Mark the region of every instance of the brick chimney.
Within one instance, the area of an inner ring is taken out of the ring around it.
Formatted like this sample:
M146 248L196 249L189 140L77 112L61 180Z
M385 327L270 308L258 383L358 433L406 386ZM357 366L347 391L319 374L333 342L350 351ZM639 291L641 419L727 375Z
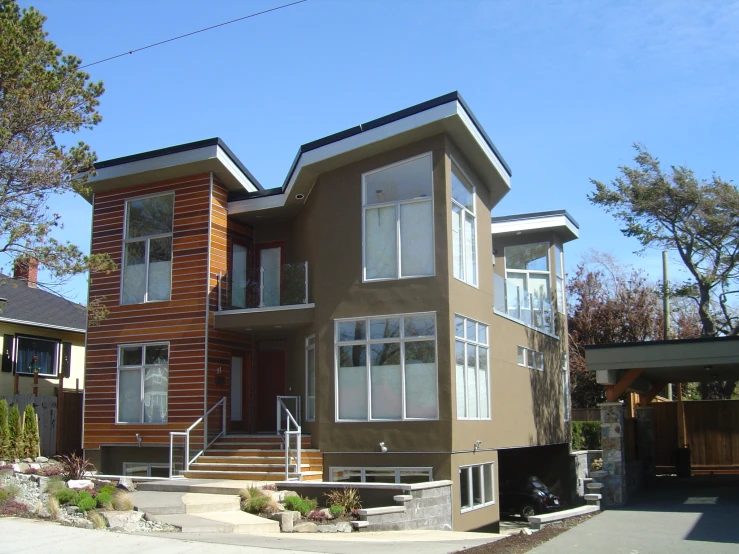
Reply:
M38 270L38 260L34 258L16 258L14 265L14 278L26 281L28 287L37 288Z

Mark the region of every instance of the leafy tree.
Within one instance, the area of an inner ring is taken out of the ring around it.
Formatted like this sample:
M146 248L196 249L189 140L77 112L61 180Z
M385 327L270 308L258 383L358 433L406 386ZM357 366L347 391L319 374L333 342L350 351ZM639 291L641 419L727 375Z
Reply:
M34 458L39 456L39 444L40 442L39 431L36 419L36 414L32 404L28 404L25 409L23 424L23 440L24 456Z
M0 399L0 459L6 459L10 457L9 449L10 447L10 433L8 423L8 405L6 399Z
M59 137L94 127L102 120L96 109L104 89L101 82L90 82L88 74L80 69L81 60L73 55L65 55L53 42L49 41L43 27L46 18L34 8L20 9L15 0L0 0L0 251L24 264L36 258L40 268L48 271L53 279L48 285L61 284L70 276L88 271L107 271L116 268L107 255L84 255L77 246L58 241L51 236L54 228L61 226L61 216L48 208L49 201L54 195L70 192L86 194L88 190L86 183L97 156L82 142L68 148L56 142Z
M9 441L10 445L9 450L9 458L18 458L22 456L23 452L23 438L21 420L19 411L17 405L14 404L10 409L8 421L9 423Z
M696 302L701 323L703 336L739 335L739 312L730 294L739 291L739 192L735 186L714 174L710 180L699 180L691 170L683 166L672 166L669 172L663 171L660 162L641 145L636 145L635 167L620 166L621 175L608 184L590 179L597 189L587 197L591 202L605 209L624 224L623 233L638 240L643 247L675 250L692 278L670 292L671 296L690 298Z

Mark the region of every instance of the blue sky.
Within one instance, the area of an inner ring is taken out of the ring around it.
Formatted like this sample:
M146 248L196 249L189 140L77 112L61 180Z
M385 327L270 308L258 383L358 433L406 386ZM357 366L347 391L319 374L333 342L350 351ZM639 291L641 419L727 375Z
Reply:
M657 251L635 258L636 242L621 235L616 221L586 200L591 178L608 181L617 175L617 166L633 161L632 142L642 142L666 164L684 164L706 178L714 171L728 180L739 174L737 148L739 71L739 1L486 1L386 0L368 1L310 0L304 3L91 67L91 78L104 81L106 88L100 109L104 121L93 130L65 140L89 142L101 160L216 136L221 136L265 187L280 186L300 144L458 89L513 170L512 190L494 210L495 215L566 208L581 225L581 239L566 246L567 268L571 269L591 247L608 252L659 277L662 258ZM42 0L20 4L36 6L46 16L50 40L89 63L158 41L286 3L272 0L228 1L151 0L118 2ZM90 207L79 197L54 198L52 208L62 214L66 226L59 236L89 248ZM78 301L86 301L86 284L80 277L64 290ZM675 256L670 274L678 273Z

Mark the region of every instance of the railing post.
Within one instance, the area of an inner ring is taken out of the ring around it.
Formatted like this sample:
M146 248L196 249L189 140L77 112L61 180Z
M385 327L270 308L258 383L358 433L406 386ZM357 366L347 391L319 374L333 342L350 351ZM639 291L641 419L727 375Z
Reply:
M264 288L264 268L260 266L260 300L259 307L264 307L264 300L263 296Z
M190 457L190 450L189 446L190 438L189 428L185 433L185 448L184 467L184 471L189 471Z
M226 397L222 397L222 403L223 401L222 410L222 430L223 436L226 436Z
M219 270L218 277L218 283L217 287L218 295L218 311L222 311L222 292L221 288L222 278L222 274Z
M306 305L309 301L309 283L308 262L306 261L304 262L305 266L305 295L304 302Z
M517 286L517 318L521 320L521 288Z
M173 478L173 436L170 432L169 464L169 479Z

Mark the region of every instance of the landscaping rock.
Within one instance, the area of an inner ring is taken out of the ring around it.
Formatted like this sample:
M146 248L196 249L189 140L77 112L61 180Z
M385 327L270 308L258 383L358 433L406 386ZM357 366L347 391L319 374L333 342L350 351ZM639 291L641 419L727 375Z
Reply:
M11 464L11 467L14 472L19 472L21 471L19 463L16 462Z
M30 467L29 463L24 462L22 462L18 464L13 464L13 469L20 473L25 473ZM17 467L19 469L16 469L16 465Z
M29 463L29 468L33 470L40 470L41 468L40 464L38 463Z
M7 468L5 469L0 469L0 477L9 476L7 477L12 477L14 474L14 470L11 468Z
M138 527L138 523L142 520L144 513L136 511L107 511L101 513L111 528L120 528L126 532L135 532Z
M121 477L116 487L126 490L133 493L136 489L132 479L128 477Z
M50 460L46 457L42 456L37 456L34 461L38 463L46 463Z
M26 463L30 463L34 462L34 459L32 458L26 458L22 461Z
M67 487L71 489L80 490L90 490L94 489L94 484L89 480L68 480L67 483Z
M347 522L340 522L335 525L336 529L337 527L337 532L344 533L351 533L353 530L351 523Z
M275 520L279 522L281 532L287 532L285 533L293 532L294 522L293 513L300 513L296 512L292 512L286 511L284 512L280 512L270 515L269 519Z
M326 520L331 520L335 519L335 517L328 508L324 508L319 510L319 513L324 516Z
M328 524L326 525L321 525L317 526L317 531L320 533L337 533L338 531L337 526L332 524Z
M79 512L79 508L76 506L67 506L65 509L68 514L73 515Z
M293 526L293 532L298 533L314 533L318 532L318 527L316 524L309 522L303 522Z

